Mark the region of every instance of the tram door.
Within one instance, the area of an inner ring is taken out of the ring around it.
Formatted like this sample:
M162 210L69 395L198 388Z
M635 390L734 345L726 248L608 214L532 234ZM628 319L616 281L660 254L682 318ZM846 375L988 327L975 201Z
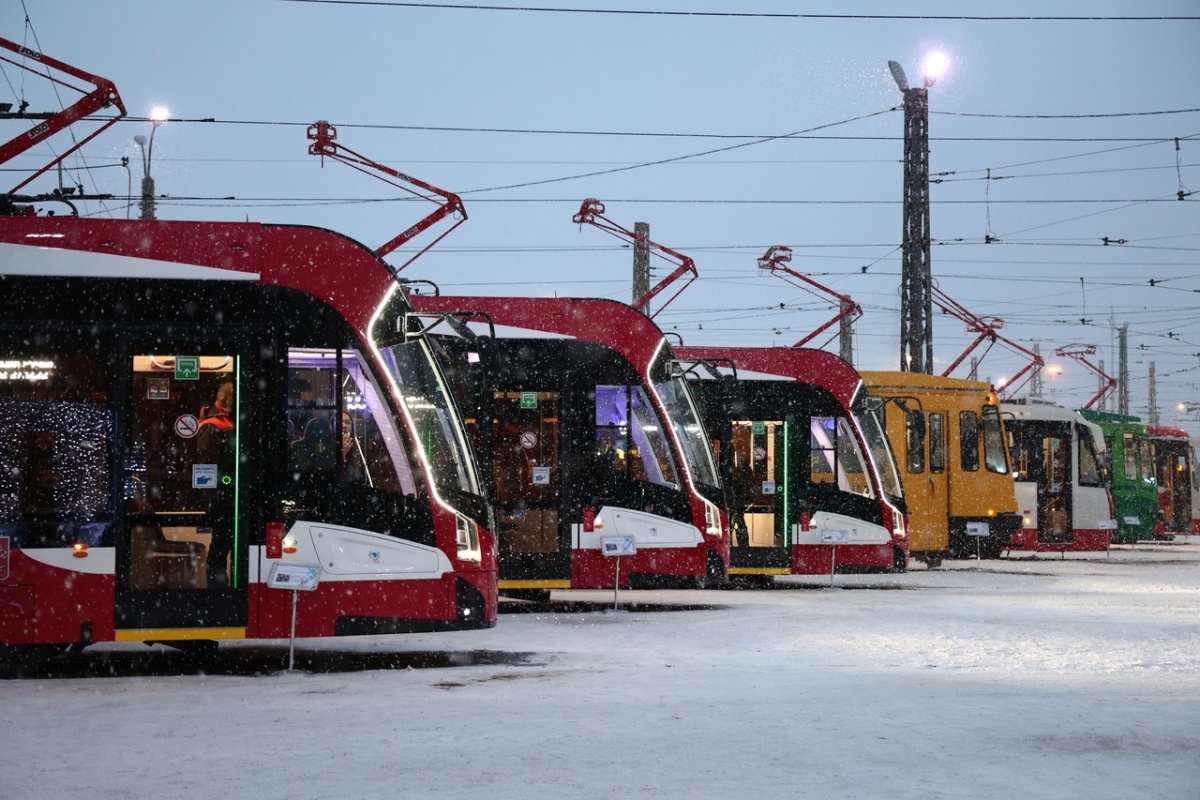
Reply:
M732 425L733 537L734 563L738 565L773 566L786 567L790 564L789 533L785 504L788 452L785 422L776 420L759 421L733 420Z
M206 638L194 629L245 628L248 539L254 502L248 478L256 464L249 406L260 391L249 380L246 356L227 343L189 341L169 347L131 345L123 358L127 391L124 401L124 508L117 541L116 626L119 639L122 630L138 631L127 638L144 638L146 631L162 632L163 638ZM172 635L172 629L192 629L190 633Z
M1168 442L1160 440L1155 443L1157 453L1160 508L1163 514L1166 533L1189 533L1191 528L1191 476L1186 442Z
M923 414L903 413L896 416L904 430L904 490L908 503L910 534L910 547L912 552L939 552L947 550L949 545L950 482L947 470L947 412L928 410Z
M1040 475L1036 476L1038 499L1038 543L1069 543L1073 541L1073 531L1071 501L1071 492L1073 477L1070 433L1066 436L1044 435L1037 441L1033 443L1040 456Z
M571 579L569 539L561 532L560 513L562 494L560 459L560 423L562 412L562 396L560 392L537 391L495 391L493 395L490 442L493 500L499 529L500 579L509 581L530 580Z

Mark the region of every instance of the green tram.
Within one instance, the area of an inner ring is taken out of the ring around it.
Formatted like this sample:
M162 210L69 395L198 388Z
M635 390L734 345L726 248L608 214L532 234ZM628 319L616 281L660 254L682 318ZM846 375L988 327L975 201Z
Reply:
M1152 539L1160 513L1153 442L1149 437L1148 428L1138 417L1081 408L1080 413L1088 420L1100 426L1111 458L1110 481L1117 525L1113 543L1129 543Z

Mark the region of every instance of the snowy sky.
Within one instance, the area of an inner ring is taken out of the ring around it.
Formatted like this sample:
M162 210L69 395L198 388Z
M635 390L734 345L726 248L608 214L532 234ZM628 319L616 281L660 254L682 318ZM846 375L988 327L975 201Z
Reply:
M980 317L1002 317L1004 336L1041 351L1062 373L1044 378L1044 393L1068 405L1083 405L1098 389L1094 373L1054 349L1091 344L1110 375L1117 375L1116 326L1128 325L1131 410L1147 415L1149 367L1154 363L1161 420L1200 432L1200 411L1179 412L1178 403L1200 404L1200 217L1200 62L1200 8L1187 0L1140 2L1130 0L883 3L698 0L651 3L493 4L253 0L165 3L148 0L22 0L0 6L0 35L114 81L130 115L69 160L62 180L117 199L83 204L84 213L123 216L143 163L133 136L149 134L151 109L166 105L172 120L157 130L152 158L160 218L254 220L322 225L378 247L433 208L348 167L307 156L306 127L321 118L337 126L339 144L462 196L470 218L404 274L434 280L446 293L578 295L630 299L631 253L617 237L570 221L586 197L600 199L610 219L628 229L646 221L653 240L694 259L700 278L655 318L690 344L790 345L834 315L829 302L757 269L757 259L775 244L793 248L791 267L863 304L854 360L862 368L891 369L898 364L903 115L887 61L897 60L917 84L925 54L938 47L950 57L949 71L930 89L932 265L941 292ZM0 101L30 99L30 110L50 110L74 98L4 63ZM935 370L951 364L974 338L951 316L935 315ZM1026 362L998 346L983 357L979 376L1000 382ZM47 160L40 149L3 167L27 171ZM49 191L57 179L49 175L26 191ZM0 119L5 140L25 128ZM658 260L656 279L675 266Z
M108 644L87 650L77 661L96 666L106 652L117 666L117 677L89 677L60 664L56 673L0 682L0 796L16 800L171 797L315 800L322 798L721 798L834 798L908 800L1051 798L1058 800L1194 800L1200 793L1197 721L1200 717L1200 537L1186 544L1118 546L1111 553L946 563L943 568L883 576L811 576L777 579L792 591L621 592L614 612L611 592L556 592L556 600L592 600L599 612L503 614L492 631L300 641L296 664L328 663L332 652L358 652L371 659L370 669L284 673L286 642L265 661L261 643L225 644L224 664L253 652L265 675L182 667L173 650ZM419 657L463 666L406 670ZM142 672L128 670L130 653L152 656ZM653 607L707 606L696 610L630 611L632 603Z

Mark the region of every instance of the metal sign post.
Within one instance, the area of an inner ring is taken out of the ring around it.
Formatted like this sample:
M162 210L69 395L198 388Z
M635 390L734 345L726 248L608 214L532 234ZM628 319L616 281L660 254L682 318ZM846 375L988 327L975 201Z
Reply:
M290 626L288 672L294 672L294 644L297 615L298 591L315 591L319 583L321 569L320 565L298 565L276 562L272 567L267 584L268 588L287 589L292 591L291 620Z
M622 536L620 537L604 537L601 541L601 547L603 554L607 557L615 557L614 578L614 610L618 609L619 596L620 557L627 554L632 555L636 553L636 544L633 536Z
M833 544L832 545L830 579L830 585L833 586L834 582L834 576L836 572L836 547L839 542L844 543L848 541L848 532L844 530L823 530L821 533L822 542Z

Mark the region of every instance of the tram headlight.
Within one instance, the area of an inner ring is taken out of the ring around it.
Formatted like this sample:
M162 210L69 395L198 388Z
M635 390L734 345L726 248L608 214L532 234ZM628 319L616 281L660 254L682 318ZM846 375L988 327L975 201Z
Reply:
M292 536L286 536L282 541L282 552L286 554L293 554L297 552L298 548L298 541Z
M715 536L719 537L723 535L720 511L715 505L706 500L701 499L704 504L705 512L706 534L710 536Z
M477 524L471 520L461 515L456 515L456 530L457 552L458 558L479 563L481 559L478 528Z

